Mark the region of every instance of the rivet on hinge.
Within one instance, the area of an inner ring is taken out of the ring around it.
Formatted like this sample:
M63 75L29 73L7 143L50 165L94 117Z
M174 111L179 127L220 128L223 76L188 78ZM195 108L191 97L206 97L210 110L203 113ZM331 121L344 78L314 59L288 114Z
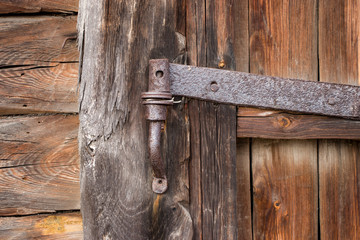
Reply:
M161 129L166 119L167 105L173 105L172 94L170 93L169 70L169 63L167 59L157 59L155 60L150 60L149 69L149 85L148 92L144 92L141 96L144 101L143 102L146 106L146 118L149 122L149 135L148 139L149 157L154 174L154 178L152 184L152 188L155 193L164 193L167 189L168 185L166 176L164 163L161 154Z

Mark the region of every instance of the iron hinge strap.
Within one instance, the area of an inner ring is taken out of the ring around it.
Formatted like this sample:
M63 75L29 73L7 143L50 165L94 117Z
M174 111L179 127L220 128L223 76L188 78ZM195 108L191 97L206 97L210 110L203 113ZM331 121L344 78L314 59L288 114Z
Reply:
M164 164L161 157L161 125L165 123L167 106L172 104L172 96L182 96L221 103L243 106L287 111L347 118L355 120L360 120L360 87L349 85L301 80L257 75L233 71L174 64L170 64L167 59L156 59L150 60L149 69L149 92L142 93L143 102L146 106L146 117L149 121L149 157L154 171L153 192L162 193L167 190L167 181Z

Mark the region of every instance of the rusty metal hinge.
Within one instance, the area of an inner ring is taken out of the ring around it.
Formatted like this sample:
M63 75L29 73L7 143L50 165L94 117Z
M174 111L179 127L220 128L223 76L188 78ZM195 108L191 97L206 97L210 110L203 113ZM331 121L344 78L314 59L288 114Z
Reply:
M172 105L172 96L182 96L221 103L251 107L263 108L286 111L346 118L360 121L360 87L349 85L310 81L257 75L239 72L183 65L169 63L167 59L150 60L149 71L149 92L143 93L142 97L147 107L146 118L150 121L149 128L149 154L155 177L153 181L153 192L162 193L167 190L167 181L164 164L161 158L161 127L166 118L166 105Z
M165 168L161 153L161 130L166 120L167 106L173 104L172 99L172 94L170 93L169 70L169 62L163 59L161 60L150 60L149 71L149 83L148 92L142 93L143 104L146 104L146 118L149 122L149 133L148 140L149 158L153 169L154 177L152 184L152 188L155 193L164 193L167 189L168 184L165 172Z

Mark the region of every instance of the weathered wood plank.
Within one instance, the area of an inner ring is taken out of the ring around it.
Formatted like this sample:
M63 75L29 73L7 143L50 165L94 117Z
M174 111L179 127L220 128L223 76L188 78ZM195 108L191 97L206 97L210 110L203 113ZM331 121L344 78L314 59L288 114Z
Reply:
M253 239L317 239L318 235L317 212L317 148L316 141L278 141L254 139L252 145L253 201ZM317 46L316 1L307 0L303 1L271 1L254 0L250 2L250 68L252 73L310 80L317 80Z
M254 231L254 239L313 239L317 239L316 229L318 225L315 225L317 213L317 198L314 198L317 194L316 182L317 178L315 172L317 164L317 147L316 140L277 140L255 139L252 145L252 163L254 199L253 221ZM298 148L304 150L299 152Z
M319 189L320 211L320 231L322 239L358 239L360 235L360 180L359 176L360 170L359 164L360 156L359 150L360 148L359 141L334 141L324 140L319 142ZM360 58L359 45L360 23L360 5L359 1L319 0L319 67L320 81L334 82L346 84L359 85Z
M62 240L79 240L83 239L82 228L82 221L80 212L76 212L72 213L64 213L48 215L39 215L23 217L4 217L0 218L0 239L12 240L27 239Z
M78 52L76 48L76 16L64 17L35 16L33 17L6 17L0 18L0 114L20 114L38 112L78 112L76 91L77 87L78 61Z
M360 206L359 202L360 196L360 178L359 174L360 168L360 141L333 140L322 140L319 145L319 164L320 212L321 239L358 239L360 234L359 225L360 220L359 218Z
M237 156L236 171L237 193L237 204L236 208L237 222L238 220L237 227L238 227L237 234L238 234L237 239L252 239L252 216L251 209L252 211L251 202L251 177L250 154L250 140L246 138L237 138Z
M146 155L147 149L147 132L143 106L140 100L141 92L146 91L148 62L149 58L162 58L175 59L184 53L184 36L176 29L183 29L178 25L180 13L177 8L182 5L175 1L114 1L80 0L79 19L80 66L80 153L82 161L81 168L81 197L85 239L192 239L192 222L187 208L186 167L188 152L186 122L186 113L181 111L174 106L171 113L171 120L166 127L175 127L168 133L167 143L169 147L174 146L169 151L179 153L165 158L168 162L169 188L164 195L155 195L151 190L152 172ZM174 133L178 133L179 139L174 138ZM176 129L176 122L181 125Z
M249 158L237 162L236 155L236 144L234 132L236 128L236 109L232 106L219 105L195 100L191 100L189 108L191 127L191 136L190 205L191 213L194 223L194 239L237 239L240 235L247 239L251 239L251 231L246 227L251 226L251 207L250 196L241 199L246 201L240 204L237 191L249 192L250 175L246 183L238 186L236 182L238 172L245 166L249 166ZM190 65L215 67L246 71L248 70L248 47L247 1L194 1L187 1L187 47ZM240 218L237 212L244 214Z
M265 138L274 139L360 139L360 121L356 121L338 118L333 118L321 116L292 114L278 111L267 111L248 108L238 108L237 129L237 137L241 138L244 137Z
M0 14L17 13L37 13L42 12L65 13L73 13L77 12L78 8L78 0L30 0L32 1L26 0L0 0Z
M0 216L20 215L31 214L42 212L52 212L59 210L80 209L79 171L79 163L77 143L78 121L78 116L72 115L69 116L57 115L51 116L37 116L0 118Z

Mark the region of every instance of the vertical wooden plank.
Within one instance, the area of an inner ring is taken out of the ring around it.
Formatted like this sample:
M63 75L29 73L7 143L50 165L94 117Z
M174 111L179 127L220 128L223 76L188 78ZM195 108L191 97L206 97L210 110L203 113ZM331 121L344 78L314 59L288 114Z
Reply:
M359 175L360 169L360 152L360 141L334 140L323 140L319 142L319 188L320 210L320 231L322 239L359 239L360 235L360 179ZM321 81L358 85L360 84L359 72L360 68L360 47L359 43L360 27L360 1L323 0L319 0L319 72Z
M249 193L250 183L250 174L245 175L245 184L237 185L237 173L243 172L249 164L248 153L236 158L236 137L233 132L236 127L236 107L220 105L192 100L189 104L189 111L191 126L191 151L190 190L191 202L190 209L194 223L194 239L235 239L239 238L251 239L251 205ZM234 1L207 1L187 0L187 26L186 30L188 57L188 64L193 65L248 71L248 15L247 1L240 0ZM241 191L245 192L244 197L237 194ZM239 217L238 212L246 215ZM239 205L239 200L245 201ZM240 205L241 211L237 209Z
M242 139L238 138L237 141L237 150L236 156L237 160L236 167L237 196L237 203L236 207L238 234L238 239L252 239L252 218L251 195L251 184L250 151L250 143L249 139L243 138Z
M194 232L194 240L203 240L202 217L202 174L201 153L202 141L201 143L200 105L199 101L191 99L189 103L189 109L191 152L190 169L189 173L190 181L190 213L193 220ZM186 45L189 65L206 66L205 30L205 1L195 0L186 0Z
M279 141L254 139L252 146L253 198L253 239L317 239L317 188L317 146L316 141ZM317 80L317 38L316 1L311 0L299 1L251 0L250 5L250 69L252 73L262 74L311 80Z
M192 239L192 223L187 208L187 188L182 186L178 188L174 187L186 181L186 171L187 145L185 139L187 135L185 113L175 106L171 110L168 124L173 128L170 133L177 134L178 139L173 135L166 135L164 140L171 152L178 153L164 158L168 161L169 191L162 195L154 194L151 189L152 171L147 156L147 130L144 115L144 108L141 104L141 92L146 91L149 58L162 58L175 59L184 49L184 38L177 33L178 5L176 1L116 1L80 0L78 25L80 49L80 109L79 113L80 121L79 137L81 162L81 202L84 225L84 239ZM176 129L176 122L180 123L180 127Z

